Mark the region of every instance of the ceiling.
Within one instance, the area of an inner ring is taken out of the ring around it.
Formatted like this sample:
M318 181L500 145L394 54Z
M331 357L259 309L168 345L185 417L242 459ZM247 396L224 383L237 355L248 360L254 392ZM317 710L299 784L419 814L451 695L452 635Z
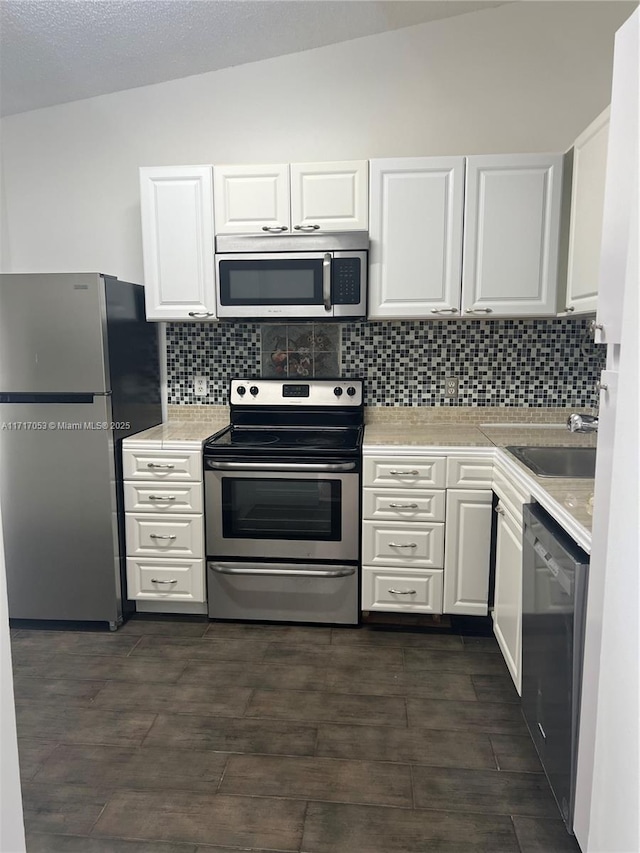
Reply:
M0 114L7 115L142 86L305 50L422 23L502 5L501 0L486 2L454 0L391 0L376 2L369 0L0 0Z

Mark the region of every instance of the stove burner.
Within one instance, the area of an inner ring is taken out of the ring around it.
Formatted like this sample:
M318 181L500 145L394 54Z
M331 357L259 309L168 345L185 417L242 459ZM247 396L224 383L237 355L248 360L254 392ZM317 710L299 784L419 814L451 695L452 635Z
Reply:
M232 428L229 435L231 444L236 445L241 445L260 446L276 444L280 441L280 437L272 432L263 432L256 430L249 431L245 430Z

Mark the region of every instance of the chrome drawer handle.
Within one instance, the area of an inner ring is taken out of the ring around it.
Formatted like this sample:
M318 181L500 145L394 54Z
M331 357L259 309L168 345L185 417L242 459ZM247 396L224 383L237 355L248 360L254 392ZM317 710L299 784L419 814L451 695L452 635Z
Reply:
M317 224L309 224L305 225L295 225L293 230L302 231L312 231L319 230L320 226Z
M492 313L492 309L490 308L470 308L466 309L465 313L470 314L479 313L483 313L487 314Z
M390 475L394 475L398 476L401 475L411 475L415 476L419 475L419 470L390 470Z
M391 503L388 508L393 509L399 508L400 509L414 509L418 508L418 504L414 503L408 504L403 504Z
M439 314L450 313L457 314L459 309L455 308L448 307L448 308L431 309L431 313L435 314Z
M195 318L206 318L215 316L214 312L188 312L188 316Z
M392 594L403 595L409 595L416 594L416 590L410 590L404 591L391 588L387 591Z
M167 464L151 463L151 462L147 464L147 467L153 469L174 469L175 465L173 464Z
M152 539L165 540L174 540L177 538L176 535L171 535L167 534L163 535L155 534L150 534L150 538Z
M404 544L389 542L388 545L389 547L400 548L417 548L417 544L415 543Z
M174 579L170 580L164 580L153 578L151 580L152 583L161 584L176 584L177 580Z
M157 502L162 501L175 501L177 496L172 495L168 496L164 496L150 495L148 500Z
M262 230L266 232L275 233L280 233L288 230L287 226L268 226L264 225L266 226L262 226Z

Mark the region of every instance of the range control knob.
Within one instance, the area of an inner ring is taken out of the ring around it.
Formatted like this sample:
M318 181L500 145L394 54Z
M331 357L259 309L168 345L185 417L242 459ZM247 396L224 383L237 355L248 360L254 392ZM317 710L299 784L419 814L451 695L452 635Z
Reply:
M356 388L352 386L349 386L347 389L347 394L351 397L353 397L356 393Z
M254 397L258 395L259 391L258 387L256 386L252 386L249 388L250 394Z
M240 396L244 396L246 392L246 388L244 386L240 386L237 388L237 392Z
M336 397L340 397L343 393L343 389L339 386L336 386L334 389L334 394Z

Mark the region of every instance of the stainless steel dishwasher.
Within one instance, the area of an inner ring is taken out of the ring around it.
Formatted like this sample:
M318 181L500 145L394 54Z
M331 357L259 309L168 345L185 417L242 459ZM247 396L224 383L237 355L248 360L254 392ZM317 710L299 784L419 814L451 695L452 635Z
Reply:
M524 505L522 654L522 707L527 724L568 831L572 832L575 792L575 783L588 574L588 557L538 504Z

